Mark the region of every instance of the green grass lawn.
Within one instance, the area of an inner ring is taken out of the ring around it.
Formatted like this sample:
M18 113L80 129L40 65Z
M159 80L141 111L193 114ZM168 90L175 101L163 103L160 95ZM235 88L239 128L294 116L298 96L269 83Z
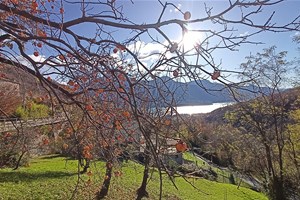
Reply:
M225 169L215 167L215 166L210 165L207 161L200 159L202 158L197 157L191 153L190 152L186 152L183 154L183 158L187 160L192 161L198 165L196 166L198 166L204 169L211 169L217 173L218 174L217 181L217 182L224 183L230 183L229 178L232 173L230 170L231 169L223 168ZM242 181L240 185L244 187L246 187L250 188L250 186L246 183ZM235 176L234 175L235 182L236 184L240 182L240 178Z
M94 162L91 167L92 175L82 175L78 176L77 172L78 166L76 160L67 160L66 158L55 156L49 156L36 159L33 159L29 167L23 167L15 171L8 169L0 169L0 199L9 199L13 200L26 199L70 199L74 193L74 199L93 199L95 193L101 185L104 175L104 167L105 163L101 162ZM246 188L238 188L234 185L209 181L204 179L187 179L187 181L180 177L176 177L175 180L178 190L173 186L169 178L163 174L163 199L176 200L176 199L193 200L220 200L224 199L233 200L267 200L266 196ZM111 185L107 199L126 200L130 200L135 198L135 190L139 187L142 178L143 166L130 161L115 169L116 170L121 170L123 174L121 177L113 177ZM150 199L158 199L159 189L159 175L154 169L148 185L148 191L150 194ZM197 189L189 184L193 184Z

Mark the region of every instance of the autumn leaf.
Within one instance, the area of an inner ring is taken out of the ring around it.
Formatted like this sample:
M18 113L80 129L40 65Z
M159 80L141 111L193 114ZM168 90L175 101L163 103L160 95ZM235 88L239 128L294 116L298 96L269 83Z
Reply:
M43 139L43 143L44 145L48 145L49 144L49 140L47 139Z
M115 126L117 130L121 130L122 128L120 121L117 120L115 123Z
M34 53L34 56L38 57L39 55L39 54L36 50Z
M124 117L129 118L130 117L130 113L127 111L125 111L122 113Z
M122 172L120 171L115 171L114 174L117 178L118 177L122 176Z
M98 95L104 92L104 90L102 89L98 89L96 92Z
M93 111L94 109L92 105L86 105L85 108L87 111Z
M64 60L64 56L63 55L59 55L59 59L62 60Z
M69 80L68 83L68 85L73 86L75 85L75 82L73 80Z
M90 151L91 150L90 146L86 145L86 147L85 145L83 149L85 150L83 151Z
M70 146L68 144L64 143L63 145L63 149L66 149Z
M176 150L179 152L183 152L187 150L187 144L185 142L179 141L175 146Z
M214 71L211 77L212 80L215 80L220 77L220 72L221 71L218 70Z
M122 88L118 88L118 90L120 93L124 93L126 91Z
M113 166L111 162L107 162L106 165L107 168L111 169Z
M123 45L119 44L115 47L118 49L122 51L125 51L126 49L127 48Z
M34 11L36 11L38 7L38 3L35 1L34 0L31 4L31 9Z
M92 171L88 171L87 174L87 176L92 176Z
M169 126L171 124L171 120L165 120L165 125Z
M46 37L47 36L45 32L41 30L38 30L37 33L38 36L41 37Z
M40 41L38 44L37 42L37 47L41 48L42 47L42 43Z
M178 77L179 73L178 70L174 70L173 72L173 76L176 77Z

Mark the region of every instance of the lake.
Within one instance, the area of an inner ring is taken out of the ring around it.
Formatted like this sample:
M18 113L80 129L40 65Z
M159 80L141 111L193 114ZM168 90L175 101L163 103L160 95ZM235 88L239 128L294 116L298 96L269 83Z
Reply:
M229 102L225 103L215 103L208 105L204 105L186 106L178 106L177 108L177 112L180 114L195 114L204 113L208 113L218 108L233 104L231 103L233 102Z

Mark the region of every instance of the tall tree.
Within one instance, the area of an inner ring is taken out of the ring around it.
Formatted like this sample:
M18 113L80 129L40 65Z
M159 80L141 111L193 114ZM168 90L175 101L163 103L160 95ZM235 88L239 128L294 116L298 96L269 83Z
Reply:
M246 144L240 147L245 148L249 153L253 154L252 158L257 158L253 167L257 166L256 170L263 179L271 200L283 200L288 199L290 194L289 189L289 178L287 173L285 167L288 138L287 129L287 125L289 121L289 112L292 108L292 104L295 100L295 94L283 93L282 88L286 76L290 72L290 64L285 60L286 52L275 53L276 48L272 47L264 50L262 53L258 53L254 56L249 56L247 62L240 65L244 70L244 78L252 80L252 84L257 88L257 98L248 102L241 103L239 109L232 115L228 119L245 134L244 138L250 133L253 139L245 140L247 144L251 142L250 146Z

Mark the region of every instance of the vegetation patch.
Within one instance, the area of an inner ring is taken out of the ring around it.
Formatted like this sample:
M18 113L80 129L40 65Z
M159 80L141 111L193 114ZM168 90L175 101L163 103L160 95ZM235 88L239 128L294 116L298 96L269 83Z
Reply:
M62 157L52 156L40 157L42 158L33 159L29 167L22 167L18 170L13 171L7 168L0 170L0 199L68 199L72 197L76 199L93 199L98 187L100 187L105 175L105 163L98 161L91 164L91 172L83 175L78 175L78 164L76 160L68 159ZM185 179L181 177L172 178L178 189L178 191L173 185L168 175L162 174L163 188L162 199L215 199L215 200L227 198L233 200L253 199L262 200L268 199L264 195L246 188L237 189L235 185L214 182L203 179L189 178ZM142 178L143 166L134 162L130 161L129 162L113 168L114 173L110 187L109 193L106 199L134 199L136 191ZM158 199L159 193L159 175L156 170L152 169L148 189L150 195L149 199Z

